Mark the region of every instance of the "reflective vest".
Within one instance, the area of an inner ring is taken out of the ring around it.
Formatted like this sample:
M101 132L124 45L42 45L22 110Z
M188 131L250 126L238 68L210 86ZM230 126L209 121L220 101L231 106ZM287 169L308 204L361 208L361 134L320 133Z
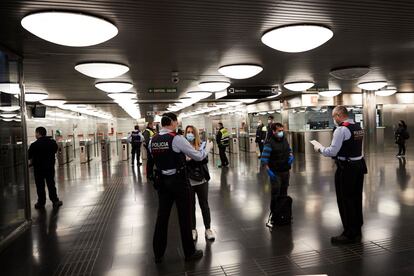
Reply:
M344 122L339 125L345 127L346 127L350 130L351 135L350 139L343 141L342 145L337 155L337 156L342 157L349 158L347 157L353 158L362 156L363 143L364 131L360 126L356 124L352 124L348 122Z
M226 128L222 128L221 130L220 128L221 135L222 133L220 143L222 146L228 146L230 141L230 134Z

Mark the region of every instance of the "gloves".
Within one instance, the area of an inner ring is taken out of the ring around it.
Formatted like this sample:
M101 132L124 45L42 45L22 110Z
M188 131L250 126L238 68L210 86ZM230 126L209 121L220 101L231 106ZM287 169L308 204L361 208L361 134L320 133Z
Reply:
M288 160L288 164L291 165L293 163L294 159L295 159L293 155L290 155Z
M277 178L276 172L275 174L269 167L267 170L267 174L268 174L271 180L276 180Z

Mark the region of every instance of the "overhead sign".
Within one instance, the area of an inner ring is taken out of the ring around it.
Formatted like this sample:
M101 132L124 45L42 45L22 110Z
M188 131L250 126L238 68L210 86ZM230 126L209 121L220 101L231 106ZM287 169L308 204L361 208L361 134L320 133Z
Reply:
M151 116L160 115L166 112L164 111L147 111L146 114L147 116Z
M177 93L177 88L149 88L148 91L150 93Z
M221 92L215 93L216 95L216 99L258 99L268 97L274 95L278 93L278 91L277 87L267 86L253 86L251 87L231 87L227 88L227 90Z

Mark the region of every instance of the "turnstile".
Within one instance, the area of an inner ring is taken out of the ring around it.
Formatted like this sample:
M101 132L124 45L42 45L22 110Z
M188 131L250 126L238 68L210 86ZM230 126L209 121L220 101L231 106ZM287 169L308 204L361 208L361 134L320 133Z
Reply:
M239 139L236 137L232 137L230 140L230 153L233 154L238 154L239 152Z
M73 161L74 157L74 153L73 142L71 140L67 140L69 141L66 141L65 150L66 148L66 162L69 163Z
M79 140L80 152L80 162L82 163L86 163L92 160L91 150L91 142L88 140L81 140L80 142Z
M67 162L67 155L66 142L62 141L58 141L60 142L57 142L58 148L57 154L58 164L61 165L66 164Z
M102 139L100 142L101 148L101 160L104 162L106 162L110 160L111 158L111 154L110 141L106 139Z
M121 154L120 152L121 159L122 161L126 161L129 160L129 144L127 139L126 138L122 138L124 139L121 139Z
M256 139L255 135L250 134L248 138L248 143L247 145L248 147L246 151L249 152L257 152L257 147L255 137Z

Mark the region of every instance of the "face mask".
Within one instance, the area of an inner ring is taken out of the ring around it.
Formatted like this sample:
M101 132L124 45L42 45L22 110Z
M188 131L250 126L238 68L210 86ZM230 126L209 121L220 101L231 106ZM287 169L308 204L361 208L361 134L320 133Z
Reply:
M191 142L195 140L195 138L194 134L190 133L189 133L187 134L186 135L186 139L190 142Z
M283 131L281 131L277 133L277 137L279 138L283 138L284 134Z

